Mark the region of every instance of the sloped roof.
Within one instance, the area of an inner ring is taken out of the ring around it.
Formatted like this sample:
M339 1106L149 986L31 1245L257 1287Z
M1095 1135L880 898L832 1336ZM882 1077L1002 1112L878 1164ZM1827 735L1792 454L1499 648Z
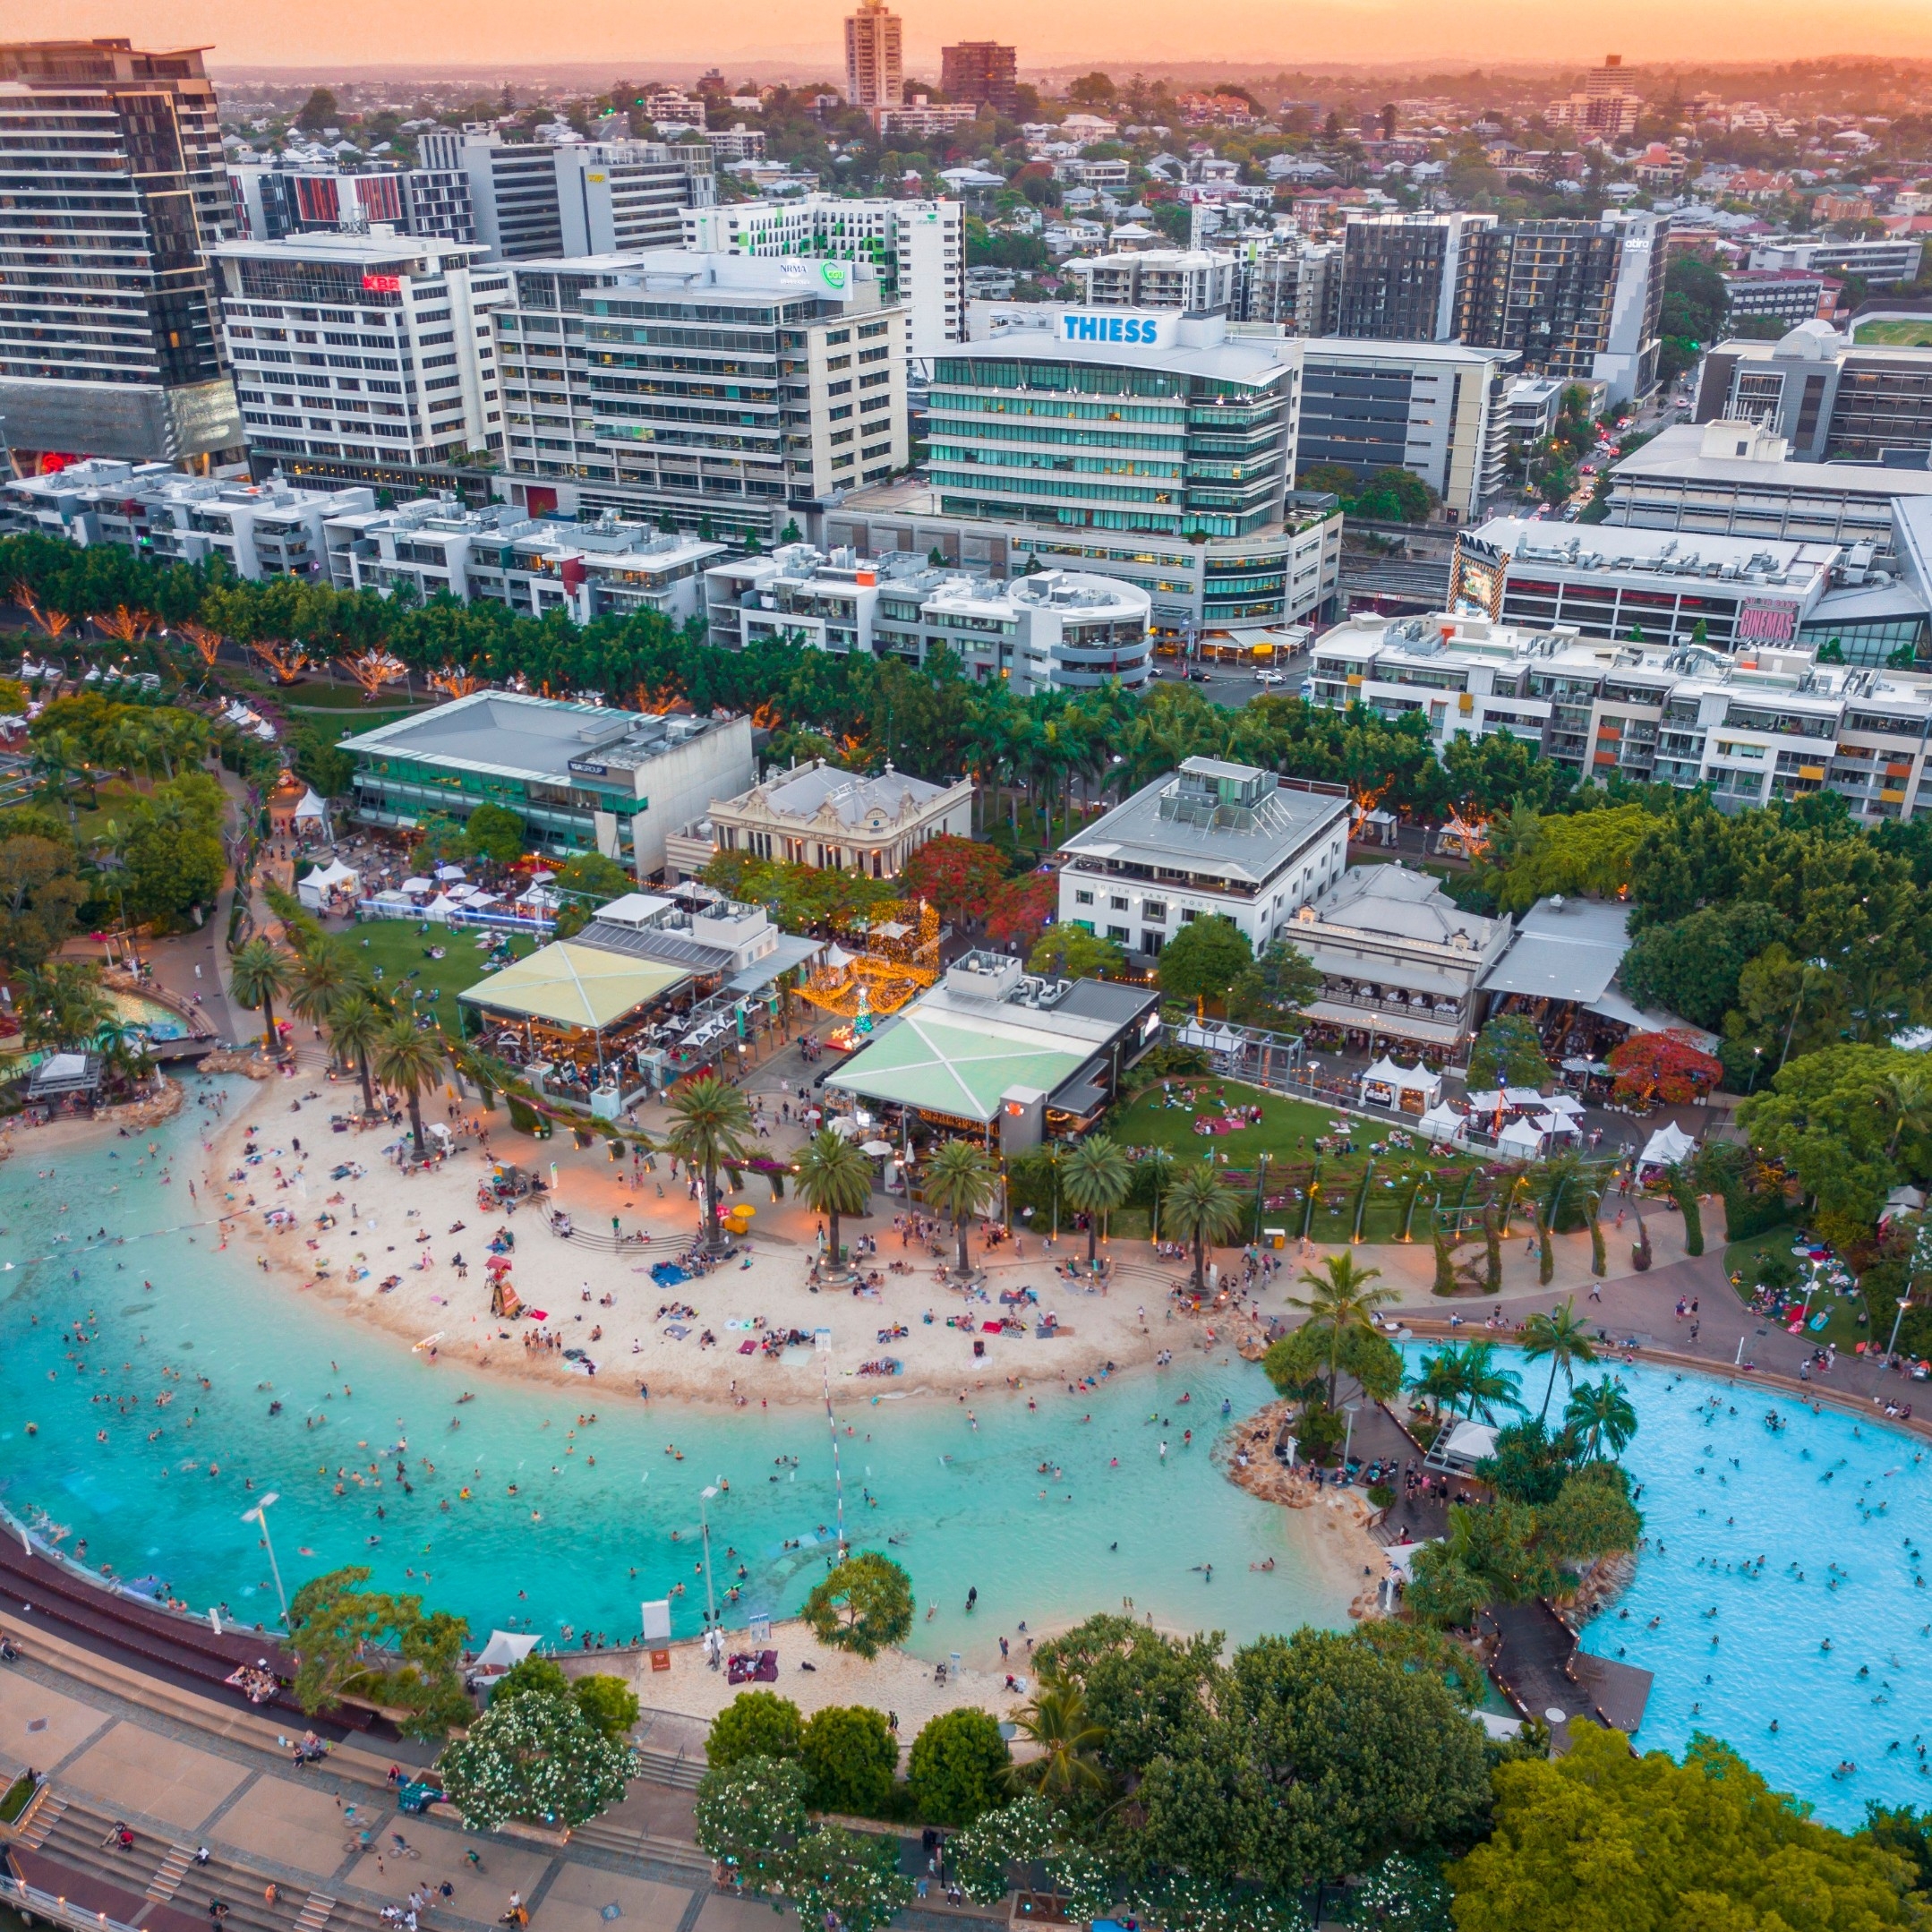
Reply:
M571 942L559 942L544 947L459 994L463 1002L565 1026L603 1030L640 1006L679 986L690 976L681 969L637 961L618 953Z

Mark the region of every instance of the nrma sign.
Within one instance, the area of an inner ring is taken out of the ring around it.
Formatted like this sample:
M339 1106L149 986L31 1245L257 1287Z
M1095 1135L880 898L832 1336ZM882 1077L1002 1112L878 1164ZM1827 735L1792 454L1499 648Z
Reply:
M1059 319L1059 338L1063 342L1107 344L1150 347L1170 343L1178 317L1175 313L1142 314L1101 310L1064 311Z

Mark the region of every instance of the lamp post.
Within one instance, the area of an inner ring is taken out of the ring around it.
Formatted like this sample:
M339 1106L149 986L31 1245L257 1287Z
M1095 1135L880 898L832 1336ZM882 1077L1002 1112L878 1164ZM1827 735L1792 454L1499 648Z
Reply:
M706 1503L720 1493L720 1486L714 1484L704 1487L700 1493L701 1528L706 1589L706 1620L707 1653L712 1651L710 1640L712 1632L715 1629L716 1618ZM709 1657L713 1668L716 1668L716 1656L713 1652Z
M269 1536L266 1513L269 1508L278 1500L278 1492L269 1492L261 1497L255 1506L242 1515L241 1521L256 1523L261 1529L262 1543L267 1552L281 1611L283 1625L286 1630L288 1623L288 1605Z

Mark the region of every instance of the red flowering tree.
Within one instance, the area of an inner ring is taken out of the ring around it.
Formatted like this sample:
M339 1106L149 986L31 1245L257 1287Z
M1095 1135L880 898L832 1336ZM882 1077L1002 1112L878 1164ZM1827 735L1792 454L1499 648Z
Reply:
M1669 1105L1688 1105L1705 1096L1722 1075L1722 1064L1697 1044L1695 1037L1681 1030L1633 1034L1610 1054L1607 1063L1615 1077L1614 1097L1621 1104L1640 1105L1658 1100Z
M988 898L1004 881L1004 868L998 853L989 847L953 834L940 834L910 855L902 870L900 885L905 895L923 898L936 909L942 919L956 926L977 922L985 917Z
M1004 882L987 900L986 930L988 939L998 945L1017 944L1022 952L1027 951L1057 916L1059 888L1057 876L1034 871Z

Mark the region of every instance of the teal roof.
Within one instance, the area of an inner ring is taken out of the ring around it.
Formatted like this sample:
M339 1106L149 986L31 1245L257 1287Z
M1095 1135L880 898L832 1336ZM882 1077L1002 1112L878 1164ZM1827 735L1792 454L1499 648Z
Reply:
M997 1117L1004 1095L1014 1086L1035 1088L1050 1094L1092 1057L1091 1044L1067 1048L1042 1045L1038 1031L992 1021L973 1026L919 1013L916 1006L899 1016L827 1081L831 1086L883 1101L987 1123Z

